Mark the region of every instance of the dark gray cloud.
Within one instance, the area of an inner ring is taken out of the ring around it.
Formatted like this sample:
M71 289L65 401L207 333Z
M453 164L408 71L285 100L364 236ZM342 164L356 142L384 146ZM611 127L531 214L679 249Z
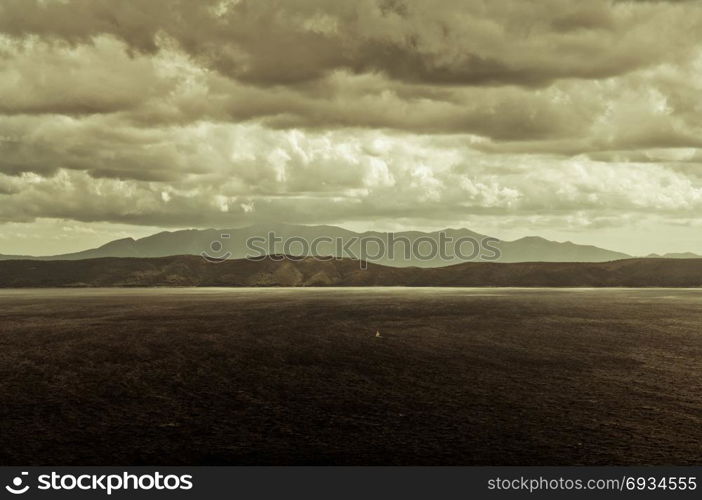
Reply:
M552 0L538 2L437 0L433 2L372 0L341 2L326 0L299 0L291 3L271 0L138 1L84 0L3 0L0 12L0 30L16 37L31 35L83 44L104 33L125 41L135 51L154 53L171 42L204 64L238 80L270 85L291 84L317 79L339 68L360 73L381 72L396 80L453 85L515 84L540 87L560 78L601 78L617 75L665 60L674 48L677 56L686 57L684 43L699 25L699 18L688 14L697 7L656 4L613 4L605 0L583 2Z
M525 151L543 151L555 140L588 138L593 149L651 146L693 147L701 121L696 85L688 82L699 56L702 10L695 4L583 2L556 0L538 2L442 0L430 3L377 0L346 2L307 0L280 3L269 0L209 0L204 2L75 0L3 0L0 4L0 29L8 38L0 42L0 57L5 63L0 72L0 88L7 97L0 104L0 114L59 114L74 115L122 113L125 119L144 126L192 123L199 120L233 122L258 120L273 128L382 128L434 134L474 134L499 142L525 142ZM656 115L648 130L618 131L603 138L592 133L600 124L639 128L650 109L654 89L672 111L668 120ZM607 116L610 106L617 106L617 115Z

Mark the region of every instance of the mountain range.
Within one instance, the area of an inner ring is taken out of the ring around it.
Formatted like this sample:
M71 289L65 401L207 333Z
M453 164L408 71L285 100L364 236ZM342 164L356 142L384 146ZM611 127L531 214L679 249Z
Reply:
M357 258L370 262L398 267L436 267L474 260L493 260L499 262L602 262L630 258L627 254L587 245L552 241L535 236L506 241L493 238L465 229L448 229L432 232L409 231L393 233L376 232L372 231L360 233L333 226L312 226L277 224L228 229L193 229L162 232L139 239L127 238L115 240L99 247L78 252L48 256L14 255L0 255L0 260L75 260L110 257L126 257L151 258L178 255L207 255L215 259L226 258L237 259L265 254L284 254L311 255L312 248L304 249L299 239L309 242L325 238L314 250L316 255ZM258 237L257 246L265 251L255 255L245 244ZM432 255L432 247L447 249L444 255ZM384 242L386 251L393 247L393 252L380 252L378 241ZM460 248L461 256L454 251L458 239L463 239ZM485 242L477 246L479 253L473 256L473 242ZM282 240L271 245L270 233ZM291 241L297 237L297 241L286 248L282 241ZM442 242L442 238L454 238L452 243ZM415 244L417 251L406 253Z
M165 231L139 239L127 238L115 240L99 247L78 252L50 256L0 255L0 260L75 260L111 257L153 258L180 255L204 255L216 260L224 258L234 259L271 254L312 255L312 248L305 249L299 240L310 242L316 239L321 242L315 249L314 255L355 258L384 265L399 267L439 267L469 261L483 260L501 262L603 262L631 258L630 255L593 246L553 241L534 236L508 241L493 238L465 229L448 229L432 232L409 231L393 233L371 231L360 233L329 225L312 226L276 224L251 226L243 228ZM651 258L699 258L700 256L688 253L660 255L652 254ZM432 247L446 249L444 255L432 254ZM463 238L459 256L454 252L458 240ZM392 247L393 252L380 252L379 240L384 243L386 251ZM473 256L474 242L485 242L477 246L479 253ZM256 243L256 252L247 247L247 241ZM270 233L281 240L271 244ZM286 247L284 241L292 242L291 238L297 238L296 242ZM453 243L442 243L442 238L452 238ZM405 253L415 245L416 251Z
M702 259L631 259L602 263L501 263L471 262L437 268L391 267L348 259L321 260L313 257L293 258L282 256L269 256L259 260L240 259L211 263L195 255L156 258L108 258L66 261L36 261L28 260L0 262L0 287L11 288L34 287L163 287L220 286L224 287L327 286L403 286L512 287L702 287Z

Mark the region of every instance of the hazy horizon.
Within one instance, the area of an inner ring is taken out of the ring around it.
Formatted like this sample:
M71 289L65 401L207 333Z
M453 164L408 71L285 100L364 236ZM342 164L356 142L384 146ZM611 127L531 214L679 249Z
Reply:
M633 255L675 252L702 252L702 104L702 3L681 1L550 0L539 2L438 0L432 3L397 0L324 1L212 0L184 3L93 0L0 0L0 254L52 255L93 248L116 239L186 228L224 228L277 221L295 224L330 224L358 231L435 230L458 226L505 240L529 236L592 245Z

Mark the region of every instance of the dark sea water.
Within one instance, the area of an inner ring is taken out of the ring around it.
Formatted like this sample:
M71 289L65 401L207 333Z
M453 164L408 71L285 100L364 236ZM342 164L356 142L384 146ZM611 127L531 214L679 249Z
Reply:
M0 290L0 464L431 464L463 465L472 464L702 464L702 289L345 288L152 288L148 289L40 289Z

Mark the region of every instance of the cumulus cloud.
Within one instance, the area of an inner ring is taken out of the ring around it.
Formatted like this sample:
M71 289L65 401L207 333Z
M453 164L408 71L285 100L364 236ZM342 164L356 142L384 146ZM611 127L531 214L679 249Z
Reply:
M364 131L311 132L272 130L258 125L201 124L172 130L116 129L95 155L90 148L97 140L90 125L77 121L46 129L56 137L41 138L49 143L64 144L64 149L43 147L27 139L20 141L19 156L9 149L0 161L1 168L24 164L24 170L2 178L11 186L8 203L0 206L0 217L7 221L31 217L51 217L87 221L114 221L166 226L240 224L283 219L292 222L333 222L397 217L458 223L475 214L563 214L571 211L656 212L696 211L702 208L702 183L679 170L659 164L620 162L598 162L581 156L566 161L549 156L485 155L456 136L437 141L436 137ZM34 169L21 159L29 156L40 159ZM171 165L160 177L157 165ZM38 169L44 164L56 166L51 172ZM36 155L38 149L47 150L46 158ZM26 128L34 129L31 119Z

